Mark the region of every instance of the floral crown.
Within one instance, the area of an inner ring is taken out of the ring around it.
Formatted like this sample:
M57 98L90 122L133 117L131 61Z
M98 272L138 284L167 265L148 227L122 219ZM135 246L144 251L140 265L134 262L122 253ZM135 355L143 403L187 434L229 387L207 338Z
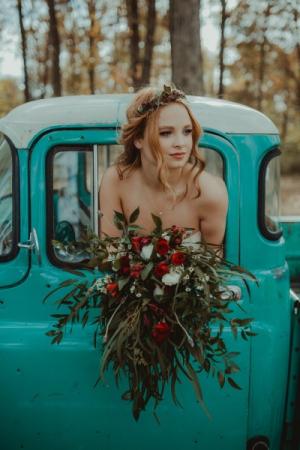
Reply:
M139 114L143 114L148 112L152 112L162 106L181 98L184 99L186 98L185 94L181 91L172 86L164 85L162 92L154 97L153 99L147 102L142 103L137 110Z

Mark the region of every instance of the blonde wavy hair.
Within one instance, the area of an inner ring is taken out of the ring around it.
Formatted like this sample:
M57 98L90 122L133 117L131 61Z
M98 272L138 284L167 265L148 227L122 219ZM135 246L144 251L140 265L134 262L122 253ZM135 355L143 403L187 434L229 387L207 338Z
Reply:
M149 144L158 167L158 179L164 190L168 190L174 193L168 182L168 169L165 163L164 155L159 142L159 116L161 108L172 103L178 103L183 105L188 113L192 124L192 141L193 143L190 158L192 165L191 172L195 167L199 167L193 179L197 190L197 197L201 194L200 188L196 181L197 177L204 169L205 163L198 150L198 142L202 132L201 126L193 114L185 99L181 97L177 98L172 95L165 97L163 102L158 102L161 97L161 92L152 87L146 87L137 92L127 110L127 122L122 126L119 141L124 147L123 151L116 160L115 163L120 179L124 179L124 175L129 176L131 172L141 166L141 161L140 150L135 146L134 142L139 138L143 138L146 128L148 133ZM147 105L151 105L158 103L158 107L147 109ZM187 184L186 188L185 197L187 193Z

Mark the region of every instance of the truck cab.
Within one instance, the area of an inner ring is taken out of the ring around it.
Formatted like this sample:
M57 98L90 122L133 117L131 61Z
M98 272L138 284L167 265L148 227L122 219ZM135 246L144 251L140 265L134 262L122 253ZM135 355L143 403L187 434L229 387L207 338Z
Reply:
M251 329L258 335L248 340L234 340L230 329L224 331L230 348L239 353L237 362L241 369L236 379L242 389L237 391L228 386L220 389L215 379L199 374L205 399L211 418L207 418L197 403L189 383L182 382L179 395L183 408L174 407L168 391L159 409L160 425L156 423L150 410L143 413L138 423L134 422L128 404L120 399L120 391L115 387L112 374L100 385L94 386L98 373L100 348L94 349L92 327L76 324L60 345L52 345L47 333L52 326L56 305L50 301L43 303L43 298L61 283L77 275L81 259L53 247L53 239L66 243L80 239L87 228L99 234L99 187L103 173L113 162L122 149L119 140L120 127L125 120L126 109L132 98L131 93L110 95L74 96L33 101L16 108L0 121L0 379L1 420L0 435L3 450L28 449L117 450L139 446L145 450L164 447L209 450L300 449L299 420L300 413L299 344L300 333L298 320L300 277L300 217L281 218L279 208L280 164L280 138L276 126L263 114L245 106L226 101L190 96L188 100L204 131L199 143L199 150L206 160L206 170L224 179L229 195L229 206L224 244L225 258L253 273L259 282L249 284L249 289L239 280L233 278L230 282L239 293L239 304L253 320Z

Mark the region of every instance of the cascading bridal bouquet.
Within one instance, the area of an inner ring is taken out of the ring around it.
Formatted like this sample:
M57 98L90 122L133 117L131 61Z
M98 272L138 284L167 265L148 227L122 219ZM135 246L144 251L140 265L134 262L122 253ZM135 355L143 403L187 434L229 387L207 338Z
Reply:
M95 326L95 346L98 335L102 337L103 350L99 377L96 382L103 378L108 367L112 365L117 385L122 372L128 380L128 389L121 398L131 401L133 416L137 421L150 399L154 399L154 410L163 397L166 384L170 383L174 403L180 405L176 395L176 388L181 373L193 383L198 401L204 406L198 373L202 370L216 377L221 388L227 382L234 388L240 389L231 376L240 369L232 359L237 353L228 351L223 335L224 326L230 326L235 337L240 333L244 339L255 334L250 329L251 318L232 318L230 303L238 304L226 283L232 275L240 277L247 284L247 280L256 280L252 274L220 257L216 251L203 242L191 243L186 238L192 230L175 226L162 231L162 223L160 218L152 214L155 226L153 232L145 237L137 233L142 229L135 223L140 212L138 208L132 213L128 225L121 213L115 212L114 220L117 227L123 231L122 238L111 237L99 238L90 234L86 239L67 245L54 241L55 248L74 254L90 254L86 267L90 269L99 269L101 275L90 282L76 279L64 281L56 290L72 286L71 290L56 303L68 307L68 312L52 315L57 321L47 335L53 336L52 343L58 343L62 340L67 323L81 322L84 327L89 320L89 313L93 308L99 310L99 316L92 322Z

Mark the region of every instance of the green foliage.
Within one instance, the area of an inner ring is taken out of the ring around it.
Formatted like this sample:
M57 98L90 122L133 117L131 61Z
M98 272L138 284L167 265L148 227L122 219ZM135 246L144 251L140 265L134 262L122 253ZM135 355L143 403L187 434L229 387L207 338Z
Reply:
M46 334L52 338L52 343L60 344L67 325L81 322L84 327L89 321L89 312L94 309L99 310L99 316L91 323L95 326L94 341L96 346L98 337L102 336L103 348L100 371L96 383L103 379L108 368L113 367L116 385L122 372L128 380L128 388L122 397L132 403L133 417L137 420L152 398L156 407L163 398L165 387L169 382L174 403L180 405L177 397L176 388L180 375L187 377L193 385L198 402L205 408L198 370L203 370L212 376L216 375L221 389L227 383L234 388L241 389L230 376L239 371L239 366L232 360L239 354L228 350L223 335L224 328L230 327L235 338L240 334L245 339L255 334L250 329L252 318L232 318L230 306L237 302L226 284L232 275L246 281L255 281L253 275L218 256L219 246L213 249L202 242L190 246L186 240L187 230L175 226L162 232L160 219L153 215L155 229L149 236L138 236L135 231L129 231L123 215L115 212L115 221L124 231L122 238L101 238L91 235L79 242L66 245L55 242L56 246L63 247L65 251L81 252L83 248L92 256L88 268L108 268L109 272L89 282L85 279L68 279L46 296L45 300L54 292L64 288L64 296L56 302L59 307L65 306L68 312L51 315L56 320L52 330ZM131 215L130 223L137 219L139 211L135 210Z

